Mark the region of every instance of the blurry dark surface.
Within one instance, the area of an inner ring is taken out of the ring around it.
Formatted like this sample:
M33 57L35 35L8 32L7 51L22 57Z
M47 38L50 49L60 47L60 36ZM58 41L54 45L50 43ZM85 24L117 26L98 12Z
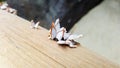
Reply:
M72 28L73 25L80 19L91 9L97 5L104 0L7 0L8 3L10 7L12 7L18 10L18 15L28 20L35 19L33 18L37 16L40 21L41 21L40 25L48 29L49 28L52 21L55 21L56 18L60 18L61 22L61 26L63 26L67 28L67 30L71 30L69 29Z
M0 2L7 1L5 0L0 0Z

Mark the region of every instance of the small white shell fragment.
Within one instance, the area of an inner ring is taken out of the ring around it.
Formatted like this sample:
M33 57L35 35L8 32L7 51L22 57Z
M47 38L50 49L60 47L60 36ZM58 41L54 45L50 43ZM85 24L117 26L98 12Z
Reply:
M31 24L30 28L34 28L37 29L40 23L41 22L37 22L36 25L33 20L31 20Z

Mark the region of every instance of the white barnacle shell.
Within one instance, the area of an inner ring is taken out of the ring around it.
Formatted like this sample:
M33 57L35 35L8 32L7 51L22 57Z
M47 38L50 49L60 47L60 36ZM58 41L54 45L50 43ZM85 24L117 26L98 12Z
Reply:
M67 40L71 34L70 33L66 33L65 31L64 35L64 39Z
M66 44L66 41L62 40L61 40L56 43L60 44Z
M48 38L51 39L57 38L56 37L57 31L56 31L54 22L52 22L49 32Z
M69 40L64 40L66 41L62 40L57 42L59 44L63 44L61 45L65 44L70 46L68 47L77 47L76 44L75 46L73 42Z
M61 40L62 40L63 35L63 31L61 31L57 33L56 38L57 39L60 41Z
M57 19L56 19L55 23L55 27L56 31L59 31L60 29L60 22L59 18Z
M64 39L64 34L66 33L66 29L63 27L61 28L59 28L61 29L57 31L57 33L56 37L58 40L62 40L63 37Z
M34 28L38 28L38 27L40 23L39 20L35 25L34 23Z

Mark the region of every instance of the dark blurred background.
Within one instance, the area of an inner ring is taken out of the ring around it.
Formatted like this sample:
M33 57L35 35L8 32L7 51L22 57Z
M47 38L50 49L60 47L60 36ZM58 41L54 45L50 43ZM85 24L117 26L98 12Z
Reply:
M6 0L0 0L0 2L1 2Z
M38 17L38 18L40 21L41 22L40 25L48 29L49 28L52 21L55 21L56 18L60 18L61 24L61 28L62 26L67 28L68 31L72 28L75 23L82 18L85 14L89 12L89 10L90 10L103 1L104 0L7 0L7 4L8 3L10 7L15 8L18 12L18 16L20 16L28 20L30 20L34 18L34 17Z

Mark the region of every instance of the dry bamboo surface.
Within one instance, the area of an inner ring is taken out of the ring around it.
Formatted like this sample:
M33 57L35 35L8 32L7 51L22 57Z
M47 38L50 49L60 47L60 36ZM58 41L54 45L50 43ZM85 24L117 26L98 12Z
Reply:
M85 48L80 45L76 48L70 48L67 46L65 46L57 45L55 41L50 40L47 38L48 32L49 31L41 27L38 27L41 29L31 29L30 26L30 22L27 21L15 15L10 14L4 11L0 10L0 68L118 68L120 67L116 64L115 64L101 56L100 56Z

